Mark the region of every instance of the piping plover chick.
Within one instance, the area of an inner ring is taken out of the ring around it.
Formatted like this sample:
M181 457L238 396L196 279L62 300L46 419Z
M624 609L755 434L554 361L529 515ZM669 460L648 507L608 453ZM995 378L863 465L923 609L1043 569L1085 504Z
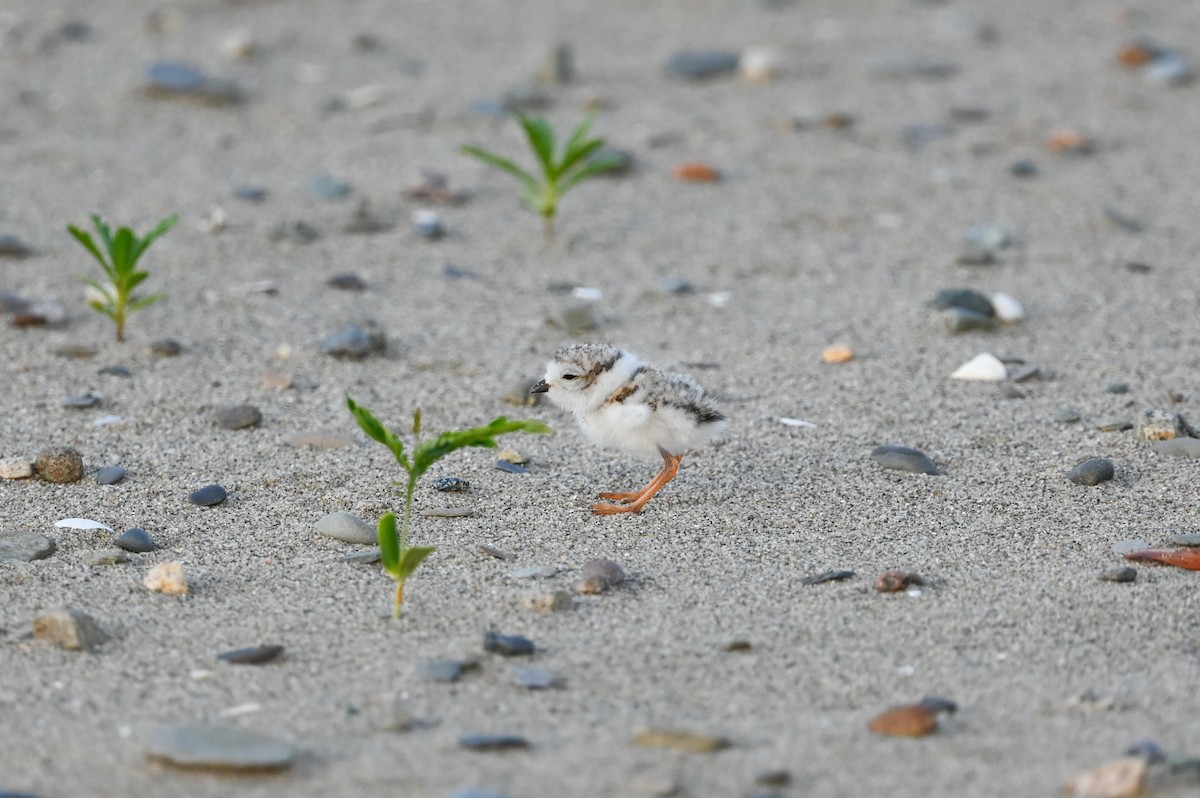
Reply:
M610 501L592 506L594 514L637 512L676 475L684 453L710 442L724 431L728 421L706 392L688 376L662 371L642 362L636 356L608 344L575 344L558 350L548 365L545 377L531 388L533 393L544 393L557 405L572 412L586 436L596 444L648 459L662 457L663 469L642 490L625 493L600 493L600 498Z

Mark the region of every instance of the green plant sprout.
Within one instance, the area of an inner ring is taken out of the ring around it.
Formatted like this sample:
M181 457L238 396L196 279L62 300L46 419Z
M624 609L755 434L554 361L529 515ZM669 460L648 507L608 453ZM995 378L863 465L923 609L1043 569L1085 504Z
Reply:
M618 167L622 161L617 155L592 157L604 144L604 139L587 137L596 114L589 114L571 135L560 158L555 157L555 134L549 123L542 117L528 117L518 112L517 116L544 176L540 180L511 160L475 146L467 145L462 147L462 152L510 174L523 184L523 200L529 208L543 217L546 237L553 237L555 216L559 199L569 190L585 180Z
M148 272L137 270L137 263L151 243L170 229L179 219L174 214L163 220L143 238L139 238L129 227L120 227L114 235L97 213L90 217L108 256L107 260L89 233L73 225L68 225L68 230L101 266L107 279L107 284L85 277L81 280L100 295L89 300L89 305L95 310L108 316L115 324L117 342L123 342L126 318L129 312L141 309L166 297L162 292L139 299L133 299L133 290L148 277Z
M410 528L413 497L416 483L433 463L455 450L466 447L495 448L497 436L518 431L540 434L553 434L553 430L540 422L529 420L512 421L501 415L485 426L443 433L434 439L421 442L421 412L414 412L412 425L413 447L411 458L406 454L404 444L394 433L383 426L368 409L360 406L347 393L345 402L361 429L372 439L385 445L408 475L404 486L404 503L399 531L394 512L386 513L378 522L378 534L382 565L396 583L393 618L400 618L405 582L437 547L429 546L409 546L407 541Z

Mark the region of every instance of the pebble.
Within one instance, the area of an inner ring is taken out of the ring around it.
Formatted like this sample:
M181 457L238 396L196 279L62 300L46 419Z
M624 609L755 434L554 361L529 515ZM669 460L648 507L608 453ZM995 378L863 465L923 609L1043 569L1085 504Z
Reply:
M216 106L237 104L243 101L244 94L240 87L231 81L211 77L192 65L183 62L169 61L159 61L151 65L147 72L147 82L144 89L146 96L157 99L185 99Z
M468 505L455 505L457 506L438 507L428 508L420 510L420 516L425 517L457 518L468 517L474 515L474 508Z
M168 338L158 339L150 343L149 347L151 352L156 355L164 357L174 357L181 354L183 350L182 344L175 340Z
M245 729L212 725L187 724L154 726L143 738L143 748L148 757L182 767L245 770L280 770L293 764L299 754L291 744L276 738Z
M240 648L223 652L217 655L218 660L234 664L241 664L258 665L267 663L276 659L285 652L284 646L276 644L260 645Z
M330 333L320 343L320 350L324 353L338 358L351 359L362 359L375 352L386 349L386 336L374 322L367 321L362 324L352 324Z
M1129 746L1124 753L1127 756L1136 756L1141 758L1149 764L1159 764L1167 761L1167 755L1157 743L1151 739L1142 739Z
M516 735L492 734L474 734L460 737L458 741L461 747L471 750L485 752L530 748L530 743L526 738Z
M826 347L822 352L821 357L822 361L828 364L843 364L852 361L855 357L855 352L850 346L841 344L836 344Z
M880 592L901 592L914 585L920 586L925 584L923 578L916 572L897 570L889 570L881 574L874 585L874 589Z
M963 248L957 262L964 265L988 265L996 262L1001 251L1013 245L1015 238L1009 230L998 225L988 224L980 224L968 228L964 233Z
M504 635L489 631L484 633L483 646L484 650L506 656L532 655L535 650L534 642L520 635Z
M1132 798L1143 794L1146 779L1147 761L1139 756L1126 756L1075 776L1063 788L1063 793L1080 798Z
M1094 486L1113 479L1115 474L1113 463L1109 459L1094 457L1083 462L1071 469L1067 475L1068 479L1075 484L1087 486Z
M1016 177L1026 178L1036 176L1039 172L1037 164L1030 160L1019 160L1012 163L1009 168L1010 174Z
M260 385L265 390L286 390L294 387L295 383L292 377L278 372L269 371L263 374Z
M243 404L223 407L216 410L215 417L218 424L225 429L235 430L258 426L261 422L263 417L261 411L253 405Z
M68 344L57 348L53 351L58 356L71 359L90 359L97 353L94 349L83 345L75 344Z
M693 753L706 753L718 751L730 747L730 741L723 737L697 733L684 730L648 727L636 730L632 740L634 745L647 748L664 748Z
M1129 384L1124 382L1115 382L1107 385L1104 392L1117 395L1129 394L1130 389Z
M308 446L324 449L333 449L346 447L353 444L353 439L348 436L334 432L319 430L312 430L289 434L282 439L285 444L298 448Z
M133 372L126 367L118 365L108 365L98 369L97 374L125 378L129 378L133 376Z
M416 675L423 680L441 683L453 683L459 680L464 673L477 668L479 663L472 661L466 661L450 659L422 663L416 670Z
M39 614L33 621L33 635L35 639L47 641L68 650L89 650L107 640L108 636L93 617L83 611L70 608L54 610Z
M932 475L938 475L937 466L929 457L919 450L908 447L896 445L884 445L873 448L870 457L883 468Z
M350 543L366 545L374 544L378 542L377 528L349 513L341 511L337 511L328 514L319 519L314 526L319 533L328 537Z
M259 203L265 201L269 195L269 191L266 187L255 185L243 185L234 186L234 197L245 202Z
M547 689L560 686L560 682L557 676L548 670L532 666L516 666L512 673L513 682L518 686L530 689Z
M672 171L672 176L680 182L697 183L712 183L721 180L721 174L713 167L705 163L697 161L689 161L677 165Z
M181 562L173 561L156 564L151 568L143 581L144 586L152 591L175 595L187 595L189 589L187 579Z
M621 584L626 581L627 575L621 566L613 560L600 558L587 561L581 568L581 579L576 588L577 592L584 594L597 594L605 592L611 587Z
M85 563L91 566L108 566L126 563L130 560L129 555L126 551L119 549L103 549L84 553L82 556Z
M530 594L522 597L520 601L522 608L533 611L547 613L573 610L575 605L573 596L566 590L555 590L550 592Z
M530 472L528 468L508 461L507 460L497 459L495 462L495 467L499 470L514 474L529 474Z
M995 325L994 319L989 315L959 307L952 307L945 312L945 318L948 331L954 334L973 331L991 331Z
M81 409L95 406L100 403L100 397L94 393L90 392L86 394L66 397L61 402L61 406L67 408Z
M359 564L372 564L381 561L381 550L378 546L361 551L349 553L340 557L339 562Z
M83 463L81 454L75 449L71 447L54 447L45 449L38 453L34 463L34 469L38 476L48 482L61 484L77 482L83 477Z
M1189 547L1200 547L1200 534L1196 533L1184 533L1172 536L1168 541L1170 545Z
M320 232L311 225L301 219L293 222L281 222L272 228L269 234L270 240L274 242L289 242L299 244L308 244L320 238Z
M340 290L355 291L363 291L367 289L367 284L364 279L355 272L340 272L326 280L326 285Z
M1003 323L1014 324L1023 321L1025 317L1025 309L1018 300L1011 296L1002 292L994 292L990 298L995 311L996 318Z
M136 553L145 553L155 550L157 546L147 532L141 528L134 527L126 530L114 541L117 546L124 550Z
M1098 576L1101 581L1124 583L1132 582L1136 580L1137 573L1136 568L1128 566L1105 570Z
M442 173L422 168L419 172L417 181L408 188L406 193L409 198L429 201L437 204L452 205L458 205L466 200L466 193L451 189L448 177Z
M0 562L9 561L30 562L48 557L56 551L56 544L48 538L38 533L30 531L6 531L0 530Z
M1136 422L1137 435L1142 441L1160 441L1186 437L1187 433L1179 414L1167 410L1153 409L1143 410L1138 416Z
M514 570L508 574L509 578L518 579L543 578L551 578L558 574L559 570L557 566L551 565L544 565L540 566L529 566Z
M996 312L991 300L981 292L969 289L945 289L938 292L930 304L934 309L945 310L958 308L970 311L991 318Z
M343 198L351 193L351 186L349 182L327 174L315 177L310 181L308 186L310 193L319 198L330 200Z
M1126 539L1115 542L1110 547L1113 552L1117 554L1124 555L1132 552L1150 549L1151 547L1149 543L1143 539L1138 538L1136 539Z
M486 544L478 544L477 549L480 553L502 560L506 561L514 559L513 555L507 553L493 546Z
M1105 205L1102 209L1102 213L1105 220L1113 225L1117 228L1130 233L1141 233L1144 229L1144 225L1141 221L1114 207Z
M868 729L874 733L891 736L914 737L926 736L934 732L938 726L936 712L922 703L890 709L878 715L869 722Z
M1195 77L1195 71L1187 60L1177 53L1169 52L1164 52L1153 59L1147 64L1144 71L1147 79L1152 82L1170 86L1181 86L1190 83Z
M840 581L852 578L856 575L854 571L846 570L829 570L817 574L804 577L799 581L803 585L815 585L833 581Z
M610 166L606 169L598 173L597 177L610 178L616 178L626 176L633 171L635 164L635 158L629 151L606 145L598 149L587 161L604 162Z
M1031 380L1035 378L1044 376L1041 367L1035 364L1027 364L1014 367L1010 371L1009 379L1015 383L1023 383Z
M213 506L218 505L225 501L228 495L224 488L218 484L210 484L199 489L189 494L187 498L190 503L200 506Z
M904 52L893 52L889 53L879 53L869 57L866 64L868 72L874 77L889 79L921 78L926 79L938 79L950 77L957 72L957 67L952 63L916 53Z
M32 249L22 242L17 236L10 234L0 235L0 257L4 257L16 259L23 259L28 257L33 254Z
M950 375L952 379L975 381L981 381L1000 382L1007 378L1007 368L999 359L989 353L981 353L957 369Z
M0 478L7 479L24 479L32 476L34 470L32 462L25 458L21 457L12 457L8 458L0 459Z
M951 130L948 126L936 123L912 123L902 127L900 133L901 140L907 149L914 151L919 151L934 142L950 135Z
M1073 130L1063 129L1054 132L1047 138L1046 146L1049 151L1057 154L1070 155L1088 155L1095 149L1095 143L1090 137Z
M790 771L786 769L776 769L759 773L755 778L755 783L760 786L775 787L784 787L789 786L792 782L792 776Z
M249 32L242 30L229 31L221 40L220 48L223 55L232 60L250 60L255 56L257 49L256 43Z
M1134 425L1131 421L1123 417L1104 417L1096 422L1096 427L1099 431L1108 432L1117 432L1132 429Z
M433 486L435 490L442 492L462 493L466 492L470 489L470 485L469 481L458 477L449 476L440 478L434 481Z
M785 60L783 54L778 48L767 46L753 46L744 50L740 56L738 66L741 76L746 80L753 82L768 82L780 76Z
M350 220L342 230L348 234L376 234L391 229L392 225L371 213L368 201L364 199L359 204L352 215Z
M669 74L688 80L704 80L735 72L739 67L740 57L737 53L719 50L681 50L671 55L666 64L666 70Z
M440 215L436 211L428 209L417 209L412 213L411 220L414 231L421 237L428 240L439 240L445 236L446 231Z

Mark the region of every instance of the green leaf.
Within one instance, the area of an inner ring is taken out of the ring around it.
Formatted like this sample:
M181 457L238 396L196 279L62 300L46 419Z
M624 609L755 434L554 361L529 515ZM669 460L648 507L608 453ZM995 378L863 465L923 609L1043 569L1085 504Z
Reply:
M391 572L398 581L405 581L429 555L436 551L436 547L428 546L411 546L404 550L400 558L399 563L395 571Z
M537 434L553 434L552 429L540 422L529 420L510 420L502 416L495 419L486 426L442 433L435 439L419 446L413 456L413 464L412 473L415 478L420 476L435 462L444 456L458 449L469 447L495 448L497 444L495 438L501 435L519 431Z
M548 179L555 179L558 174L554 161L555 136L553 130L545 119L540 117L528 117L524 115L517 115L531 146Z
M151 243L162 235L178 222L178 214L174 214L164 219L152 230L143 238L137 242L132 254L133 262L136 263Z
M381 424L368 409L360 406L347 394L346 398L347 406L362 430L371 438L385 445L393 454L398 463L407 471L411 471L410 464L404 453L403 442Z
M81 277L81 281L101 294L109 305L116 303L116 297L112 294L112 284L103 284L98 281L91 278Z
M390 511L379 519L377 530L383 568L396 579L404 579L397 573L401 562L400 547L397 532L396 515Z
M528 193L538 190L539 184L536 178L512 161L503 157L470 145L466 145L461 148L461 152L476 158L511 175L520 181Z
M596 175L612 170L620 165L620 158L614 155L610 158L597 158L587 162L577 171L568 177L559 187L560 193L565 193L570 189L582 182Z
M119 291L122 287L121 283L125 281L133 269L132 251L135 245L134 235L131 229L127 227L120 227L116 233L111 254L113 263L113 267L120 280L115 282Z
M414 437L419 437L421 430L421 422L422 418L420 409L414 410L413 419L413 424L412 429Z
M98 262L108 271L108 264L93 240L89 233L73 225L69 225L68 230L72 235L93 257Z
M560 176L567 174L572 168L586 160L590 156L597 150L604 145L604 139L594 139L580 145L577 150L565 154L564 159L560 167Z
M107 251L111 256L114 246L111 231L108 225L104 223L99 215L94 213L90 217L104 244Z
M166 299L167 294L160 292L135 301L129 304L129 309L136 310L144 308L161 300Z

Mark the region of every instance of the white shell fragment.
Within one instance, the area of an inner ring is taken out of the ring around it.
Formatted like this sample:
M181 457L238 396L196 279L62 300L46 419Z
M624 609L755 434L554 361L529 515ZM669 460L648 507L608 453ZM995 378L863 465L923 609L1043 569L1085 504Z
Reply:
M55 526L61 528L68 528L84 530L95 529L101 529L113 532L113 528L97 521L83 518L67 518L55 521Z
M952 379L995 382L1004 381L1007 377L1007 370L1004 364L997 358L989 353L981 353L960 367L951 374Z
M600 301L603 297L603 292L601 288L582 286L577 286L572 289L571 294L574 298L586 301Z
M785 417L781 417L777 420L785 426L807 428L814 428L817 426L815 423L795 418Z
M997 317L1003 323L1016 323L1022 321L1025 317L1025 311L1020 302L1010 295L1000 292L995 292L990 298Z

